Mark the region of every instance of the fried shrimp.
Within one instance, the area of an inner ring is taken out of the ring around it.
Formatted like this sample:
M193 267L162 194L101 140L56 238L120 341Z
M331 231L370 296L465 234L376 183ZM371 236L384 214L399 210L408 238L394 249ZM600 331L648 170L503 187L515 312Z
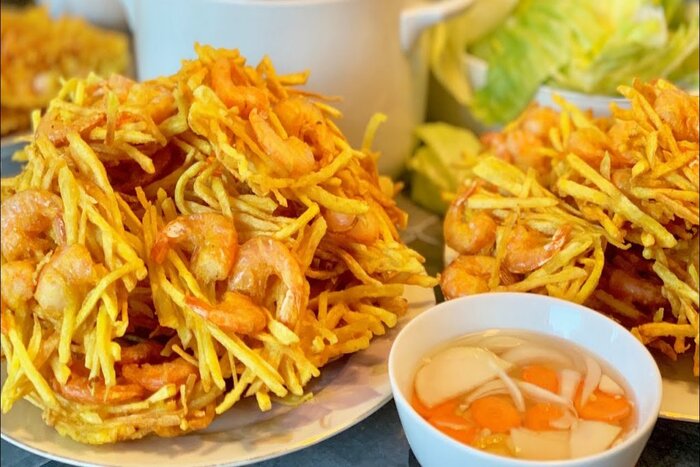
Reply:
M47 191L31 189L23 191L15 194L2 203L0 215L0 231L2 255L8 261L31 258L39 256L55 245L62 245L65 241L65 230L63 220L63 203L60 197Z
M275 112L286 131L290 136L294 136L305 142L317 150L316 158L320 160L324 155L335 152L335 144L332 133L325 121L325 119L319 108L311 102L299 96L294 96L279 102L274 108Z
M464 203L465 193L459 191L447 213L444 232L447 245L464 253L490 256L501 266L498 272L493 265L490 277L480 273L482 264L471 258L461 259L446 268L441 281L446 297L483 291L532 292L584 304L624 324L640 342L674 360L682 353L692 353L694 376L700 374L698 295L700 206L699 205L699 98L661 78L648 83L638 81L616 88L627 102L611 106L609 115L597 116L555 95L554 100L561 110L536 110L535 104L502 130L482 136L483 147L466 150L462 159L466 192L477 185L479 196ZM495 233L495 246L484 251L460 249L459 240L476 237L477 227L466 228L469 217L488 212L495 224L488 230ZM502 281L503 270L518 278L509 285ZM547 160L550 170L543 174L537 157ZM455 235L460 220L464 229L463 235Z
M381 115L370 121L361 147L354 148L333 121L341 115L323 96L303 87L309 73L278 74L268 57L253 67L236 51L196 45L197 58L184 60L178 73L139 83L123 77L68 79L38 123L31 141L17 156L27 161L19 175L2 179L1 332L8 377L2 381L2 413L24 398L41 408L44 420L60 434L82 443L101 444L153 436L177 436L203 428L246 398L265 412L278 403L296 404L309 399L310 383L327 363L370 346L375 336L383 335L407 313L406 287L434 287L438 282L424 271L425 259L402 242L399 231L406 228L408 214L395 202L399 184L379 175L373 141Z
M254 335L260 332L266 327L267 321L265 310L253 302L251 298L238 292L226 291L220 303L212 305L195 297L187 296L184 301L196 313L215 324L223 331L229 334Z
M173 384L177 386L184 384L189 377L198 375L197 368L182 358L179 357L171 361L155 364L146 363L141 365L137 364L127 364L122 366L122 375L124 379L133 385L137 385L151 392L155 392L162 387L168 384Z
M15 310L20 309L29 300L33 297L35 285L33 277L36 265L32 260L18 260L4 264L2 270L2 276L0 280L0 289L3 301L10 307Z
M276 319L292 327L306 307L309 288L297 260L282 242L268 237L255 237L242 245L228 285L229 290L240 292L252 298L253 302L259 304L264 303L271 279L278 278L281 282L280 292L276 299Z
M489 287L488 282L492 272L497 263L495 258L487 256L474 256L460 255L442 272L440 279L440 285L446 299L452 299L457 297L482 293L489 291Z
M484 212L471 213L468 217L465 211L465 204L474 189L470 188L463 191L450 206L446 214L443 226L446 244L461 254L470 255L476 254L493 246L496 239L496 223L490 215Z
M247 117L255 109L261 111L264 115L270 107L269 100L265 92L261 89L251 86L244 85L245 83L238 84L234 82L232 73L236 68L231 66L230 59L226 58L220 58L215 61L211 69L211 80L212 88L222 101L229 108L236 107L241 115Z
M299 176L312 171L315 166L315 161L313 153L308 145L295 136L290 136L285 139L278 135L266 120L254 109L249 116L249 121L258 141L265 152L276 166L282 169L284 175Z
M120 364L126 364L151 362L159 358L163 349L162 345L152 340L147 340L127 346L121 347L121 353Z
M332 211L327 211L325 215L329 231L338 234L342 234L342 238L358 243L370 245L376 241L380 235L380 218L371 206L370 210L366 213L358 215L349 214Z
M238 236L232 221L224 215L216 213L198 213L179 217L170 222L159 232L151 252L152 259L159 264L163 262L171 248L178 245L192 254L191 264L193 272L196 278L204 283L227 279L235 261L238 248Z
M547 240L544 236L522 225L518 225L514 228L509 241L509 246L506 253L503 264L506 269L513 273L520 274L530 272L540 267L549 261L555 254L561 250L568 240L571 229L568 225L559 228L555 233L551 240Z
M629 303L635 303L647 307L655 308L662 307L668 303L662 293L662 284L638 277L633 270L629 272L623 269L615 268L610 273L608 280L608 287L610 292L617 298Z
M73 244L56 252L41 271L38 277L34 296L41 308L43 316L47 319L56 323L60 323L64 312L67 307L76 307L81 303L89 287L97 282L98 271L88 250L82 244Z
M539 175L546 175L551 167L550 159L540 150L548 144L549 130L558 125L558 114L553 110L546 107L532 106L525 110L511 130L504 132L490 132L483 135L481 141L498 157L523 169L530 167L534 168Z
M694 106L690 103L685 93L679 89L666 87L659 92L654 102L654 109L658 114L661 120L667 124L672 130L675 137L680 140L693 141L698 141L700 135L699 122L699 115L696 95L696 101Z
M85 115L81 115L74 118L68 118L58 112L47 112L46 117L40 121L38 130L45 134L54 145L58 146L62 146L67 143L69 133L74 132L82 135L99 125L105 122L106 118L105 113L93 113Z
M90 381L87 376L77 374L74 372L65 384L59 384L54 381L54 388L67 399L80 403L91 404L120 404L141 399L144 395L145 391L141 385L133 383L126 383L118 384L108 387L102 381Z

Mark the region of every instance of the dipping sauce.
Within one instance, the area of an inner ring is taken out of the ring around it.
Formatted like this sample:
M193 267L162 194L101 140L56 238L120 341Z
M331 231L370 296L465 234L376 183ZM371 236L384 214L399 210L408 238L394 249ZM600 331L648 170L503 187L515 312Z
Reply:
M463 443L488 452L509 457L534 460L559 460L583 457L601 452L620 442L633 432L636 419L633 401L624 381L606 365L581 348L565 340L531 332L493 330L464 336L430 354L416 372L412 405L416 411L438 430Z

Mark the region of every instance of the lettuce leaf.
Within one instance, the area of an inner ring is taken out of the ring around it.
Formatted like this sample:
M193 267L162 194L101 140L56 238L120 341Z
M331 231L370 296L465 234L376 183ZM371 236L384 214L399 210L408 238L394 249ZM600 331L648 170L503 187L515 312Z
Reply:
M594 50L588 53L579 53L575 50L571 61L558 73L554 75L551 81L555 86L596 94L614 95L619 84L629 84L635 78L645 81L657 78L667 78L684 64L688 57L697 56L699 38L697 19L686 24L682 24L675 30L670 30L667 25L667 19L663 7L639 4L636 10L626 9L614 30L606 39L600 50ZM626 7L636 3L625 0ZM622 0L612 0L613 5Z
M466 156L478 154L482 150L482 145L476 136L470 131L443 123L428 123L415 128L415 134L423 144L416 151L407 164L411 174L411 197L414 202L436 213L445 213L447 206L441 195L445 192L455 192L466 173L464 162Z
M435 36L440 43L432 43L441 55L434 51L431 67L438 80L461 103L469 106L471 112L486 125L501 124L514 119L531 100L541 85L545 84L564 89L593 94L616 95L616 88L621 84L630 84L635 77L644 80L668 78L684 86L696 87L698 82L698 46L700 39L698 24L697 3L679 0L520 0L514 10L504 19L505 8L498 8L485 29L478 22L476 28L481 34L467 35L456 29L470 27L460 18L452 21ZM469 78L454 57L460 43L462 55L466 52L488 62L488 74L484 86L475 91L469 87ZM494 27L495 19L501 22ZM476 7L483 3L477 0Z
M475 42L499 25L512 11L518 0L475 0L471 7L464 13L444 23L440 23L431 29L430 48L430 67L436 79L455 99L458 103L465 105L472 101L473 95L472 85L465 72L462 60L465 45Z
M584 16L587 10L581 6L586 3L573 0L559 0L555 2L548 1L526 0L519 4L512 17L496 30L473 45L469 50L472 54L487 61L489 67L485 86L477 91L471 104L472 111L478 119L488 124L501 123L514 119L530 101L541 84L551 76L568 61L573 46L575 30L574 24L585 23L583 19L573 20ZM591 18L583 18L589 22Z

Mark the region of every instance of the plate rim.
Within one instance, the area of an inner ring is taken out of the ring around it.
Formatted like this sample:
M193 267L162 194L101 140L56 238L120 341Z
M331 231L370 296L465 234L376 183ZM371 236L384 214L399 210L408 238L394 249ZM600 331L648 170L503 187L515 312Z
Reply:
M336 430L327 430L322 436L314 437L312 442L306 444L304 440L299 441L283 452L271 453L255 457L251 457L232 462L224 463L204 463L186 464L191 467L232 467L249 465L255 463L282 457L284 456L321 443L353 427L371 416L393 399L393 394L389 393L383 397L377 404L362 414L348 421L343 426L338 426ZM26 445L4 432L0 432L0 438L18 448L36 455L43 458L79 467L120 467L120 464L99 463L85 462L54 454L35 447L30 445ZM127 443L130 441L124 441L120 443Z
M385 406L393 398L387 370L382 384L378 384L380 392L376 401L369 407L355 416L346 418L317 434L313 434L290 444L285 444L283 448L276 451L258 455L253 455L225 462L214 461L192 462L178 465L190 467L229 467L242 466L282 457L287 455L318 444L351 428L368 418ZM406 285L403 296L409 299L409 308L415 305L416 311L408 316L403 316L395 327L386 330L394 333L389 336L376 336L376 338L390 339L388 343L389 348L402 328L415 317L436 304L437 300L433 288L428 288L412 285ZM122 464L85 461L50 452L31 444L27 444L5 431L5 427L0 424L0 437L9 443L18 448L43 458L78 466L118 467ZM41 416L41 410L26 401L35 413L36 423L45 423ZM122 444L128 449L129 440L116 443L111 446ZM129 465L151 465L148 461L140 462ZM288 416L294 413L293 409L288 412L279 416ZM51 427L54 436L63 437ZM350 358L354 355L361 354L365 350L346 356ZM155 435L148 435L156 439ZM76 442L78 446L83 444Z

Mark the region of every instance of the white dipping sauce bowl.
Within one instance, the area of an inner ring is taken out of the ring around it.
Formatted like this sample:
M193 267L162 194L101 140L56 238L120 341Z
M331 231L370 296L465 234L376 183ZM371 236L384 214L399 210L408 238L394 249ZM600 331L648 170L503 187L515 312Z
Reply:
M527 466L598 467L634 466L641 454L655 424L660 408L662 393L662 381L657 365L649 352L631 333L620 325L595 311L580 305L547 296L521 293L488 293L460 298L442 303L422 313L403 328L393 343L389 358L389 373L393 395L403 428L414 454L423 467L439 466L443 467L477 465L483 467ZM484 452L454 440L433 427L413 409L410 403L415 375L424 358L437 348L465 335L492 329L533 332L565 339L584 349L619 373L631 390L637 419L634 432L619 444L599 454L575 459L558 461L529 461L503 457Z

